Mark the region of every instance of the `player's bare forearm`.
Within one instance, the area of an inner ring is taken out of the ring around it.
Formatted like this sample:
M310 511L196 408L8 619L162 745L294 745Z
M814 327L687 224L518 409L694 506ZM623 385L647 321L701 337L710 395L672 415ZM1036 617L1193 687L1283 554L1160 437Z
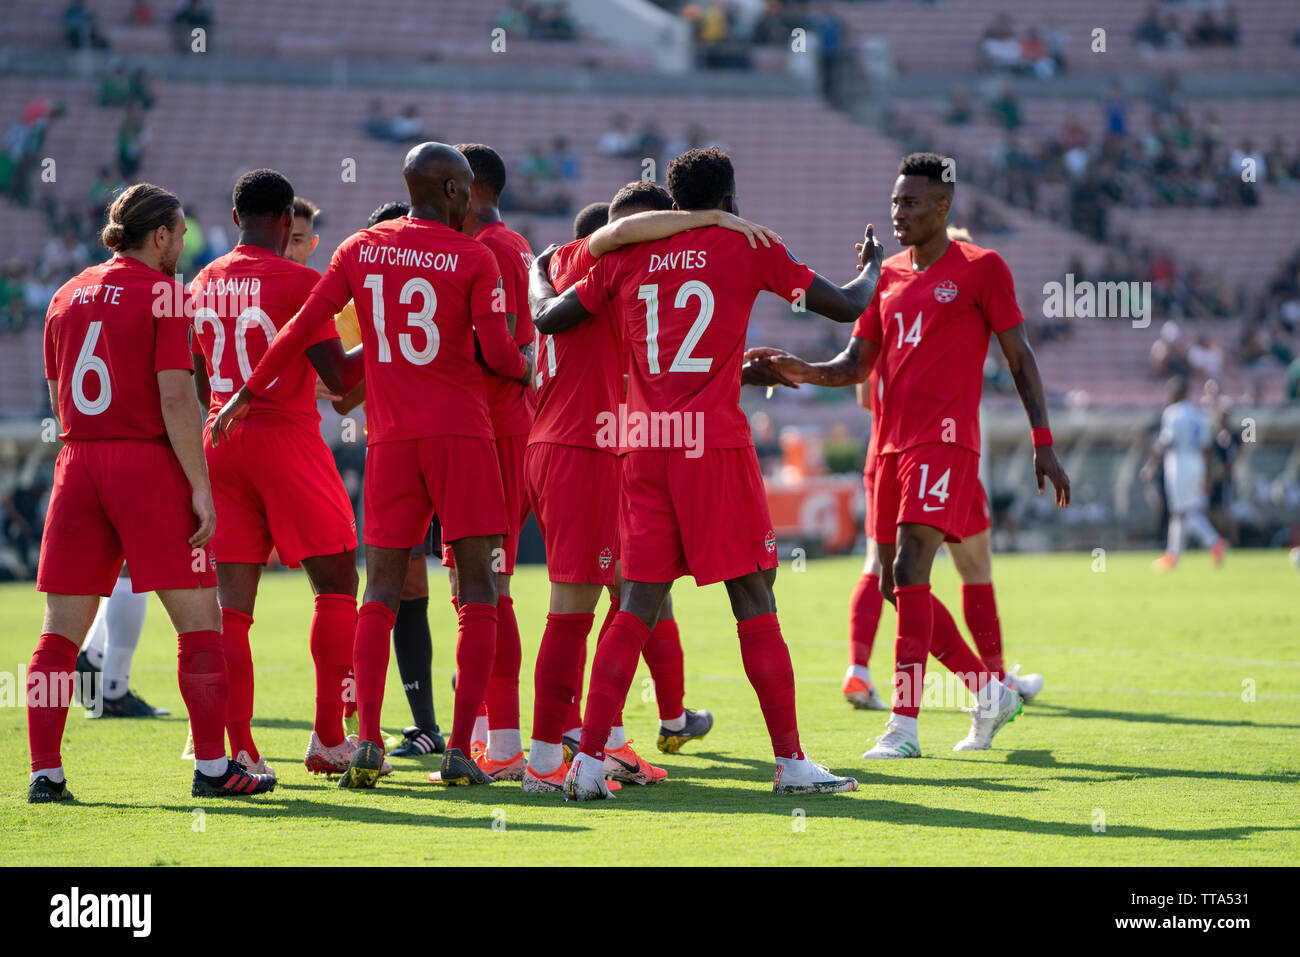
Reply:
M352 390L331 404L334 410L341 415L345 415L360 405L365 399L365 384L364 379Z
M858 263L859 276L840 288L819 275L813 281L806 293L805 301L807 308L836 322L847 323L855 322L871 302L880 278L883 255L883 247L875 237L873 226L868 225L863 242L855 247L859 250Z
M309 344L324 323L332 321L339 308L314 291L292 319L280 328L270 346L247 379L250 392L256 393L263 390L283 372L293 358L309 350ZM346 390L335 389L335 384L322 375L321 380L337 392Z
M999 334L998 338L1010 372L1032 428L1047 428L1049 424L1043 385L1033 352L1028 342L1023 322Z
M62 428L58 402L58 379L47 379L47 385L51 412L56 424L61 432Z
M825 362L811 363L791 355L775 355L766 360L769 366L787 378L802 383L828 387L842 387L856 384L866 380L879 354L879 345L870 341L856 336L851 338L844 351L833 359Z
M190 372L183 370L164 370L156 374L159 385L161 411L170 444L193 491L211 494L203 446L203 413L196 399L190 379Z
M211 388L209 378L207 373L205 357L200 353L193 354L194 372L193 380L195 389L201 409L205 410L209 408L211 403Z
M341 341L338 337L314 344L306 350L306 356L327 388L336 395L347 395L364 376L364 368L362 356L362 347L358 346L349 352L344 352Z
M744 234L753 249L761 242L765 247L781 241L779 235L769 229L718 209L692 211L672 210L648 211L621 218L600 228L588 238L588 250L594 259L623 246L666 238L684 231L713 226L720 226Z
M575 289L571 288L561 295L557 295L548 278L534 270L530 278L530 306L535 327L543 334L552 335L568 330L591 316L576 295Z

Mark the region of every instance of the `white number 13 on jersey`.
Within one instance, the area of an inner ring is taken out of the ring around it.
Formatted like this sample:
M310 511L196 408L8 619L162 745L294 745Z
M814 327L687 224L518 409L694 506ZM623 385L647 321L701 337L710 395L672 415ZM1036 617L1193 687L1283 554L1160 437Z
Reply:
M700 311L682 343L668 371L673 372L710 372L712 357L695 357L691 354L708 328L714 312L715 300L712 290L703 282L691 279L680 286L674 300L674 306L679 309L685 307L691 298L698 298L700 302ZM645 284L638 287L638 298L646 302L646 354L648 371L652 374L660 373L658 336L659 332L659 284Z

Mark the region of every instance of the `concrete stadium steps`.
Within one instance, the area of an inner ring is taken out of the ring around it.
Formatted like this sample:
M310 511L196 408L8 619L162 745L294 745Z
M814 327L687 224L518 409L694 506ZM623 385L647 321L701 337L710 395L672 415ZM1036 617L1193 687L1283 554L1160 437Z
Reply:
M1240 32L1239 47L1140 52L1133 41L1133 31L1149 5L1133 0L1091 0L1087 3L1063 3L1058 0L1020 0L1012 5L1000 0L967 0L923 5L912 0L879 0L875 2L836 2L833 7L849 26L853 37L882 36L889 40L897 68L901 74L967 74L977 70L977 41L999 13L1008 12L1018 37L1029 26L1060 28L1068 35L1067 62L1069 72L1094 75L1124 72L1163 72L1167 70L1227 71L1231 70L1284 71L1300 68L1300 52L1289 44L1300 23L1300 13L1292 0L1252 0L1235 4ZM1161 18L1174 13L1185 32L1193 21L1193 11L1156 3ZM1092 31L1099 27L1106 29L1107 52L1091 53Z

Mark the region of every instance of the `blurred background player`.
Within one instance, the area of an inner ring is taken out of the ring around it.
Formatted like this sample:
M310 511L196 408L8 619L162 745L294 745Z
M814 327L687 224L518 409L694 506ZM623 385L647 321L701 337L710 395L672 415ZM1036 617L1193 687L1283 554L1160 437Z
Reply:
M610 589L611 603L597 646L619 611L618 528L619 448L600 438L596 425L605 417L616 416L624 396L626 353L617 313L604 307L590 320L548 336L539 331L536 374L538 410L525 458L529 493L545 543L551 590L550 608L535 671L535 705L533 735L523 789L560 792L581 733L578 711L588 636L602 588ZM636 181L621 188L610 203L587 207L575 221L575 241L550 251L547 276L560 293L585 276L600 257L626 245L665 238L689 229L726 224L755 235L762 230L719 210L673 211L671 195L655 183ZM661 720L660 749L676 751L688 740L705 736L713 725L711 714L684 709L684 670L680 641L668 598L642 654L651 670ZM620 781L649 785L663 779L668 773L640 759L627 740L620 707L605 747L605 776Z
M262 569L274 548L283 563L304 568L315 596L309 642L316 675L316 711L304 762L312 773L344 773L355 748L344 736L342 683L348 673L356 624L356 535L352 509L330 453L320 435L315 399L316 371L332 388L342 388L346 366L360 370L360 358L349 361L332 326L313 338L302 356L253 402L243 428L224 443L209 430L204 446L219 520L212 547L217 567L223 638L231 683L226 728L235 759L259 773L272 773L253 740L254 672L249 638ZM232 217L239 234L235 249L204 267L190 286L195 305L194 342L205 358L196 379L200 401L209 408L209 423L245 380L279 331L304 303L321 276L284 256L295 221L293 188L285 177L272 169L257 169L243 175L234 187Z
M1212 564L1216 567L1221 564L1227 545L1206 516L1206 479L1211 440L1211 434L1204 411L1188 400L1188 383L1183 377L1173 377L1167 385L1169 403L1162 413L1160 431L1152 450L1151 460L1144 466L1143 474L1149 480L1157 458L1163 461L1165 488L1169 510L1169 521L1166 552L1153 564L1157 572L1169 571L1178 565L1186 533L1210 549Z
M303 266L308 266L310 258L317 246L320 238L316 231L316 220L320 213L319 209L314 203L300 196L295 196L293 202L293 225L289 241L284 253L285 257Z
M631 355L628 414L676 416L682 424L676 438L661 436L654 447L629 447L623 457L619 530L625 579L621 607L594 658L580 748L564 784L566 800L607 799L603 758L613 718L625 699L639 657L675 578L690 573L699 585L725 581L736 622L745 672L758 696L777 763L773 791L784 794L853 790L857 781L837 776L806 758L799 743L792 664L775 611L776 542L747 419L738 404L744 339L757 292L765 289L842 322L853 322L869 303L879 273L878 248L868 231L863 241L871 266L841 290L798 262L778 243L750 248L747 239L731 231L711 227L624 248L601 258L587 276L557 298L541 265L532 276L536 321L556 333L591 317L607 303L617 301ZM721 209L736 214L736 180L730 158L718 148L688 150L672 161L666 177L676 207L689 210ZM696 429L697 447L685 447L687 421Z
M1019 664L1008 673L1004 666L1000 625L992 582L991 525L987 496L977 475L973 490L966 534L961 541L945 543L962 583L962 613L978 652L986 667L998 678L1014 687L1028 703L1042 690L1043 678L1036 674L1019 674ZM878 380L874 371L855 387L859 404L872 413L873 422L864 475L867 503L867 552L863 572L850 600L850 662L842 688L845 699L856 708L868 710L890 710L878 694L870 675L869 662L882 609L879 552L871 530L871 499L876 440L879 434ZM965 228L949 226L946 231L951 241L973 242Z
M979 410L983 366L992 333L996 333L1033 431L1035 473L1041 494L1046 477L1053 482L1058 507L1069 505L1069 482L1053 451L1041 378L1025 333L1010 271L996 252L949 239L945 229L955 187L943 156L916 152L902 159L891 198L894 239L905 248L884 262L877 296L859 318L847 350L829 363L810 364L796 357L777 355L755 360L798 382L841 386L861 382L880 358L879 436L872 474L872 530L880 548L882 594L898 607L893 708L886 730L864 758L920 757L917 726L927 655L931 653L962 680L976 698L971 731L953 750L987 749L994 734L1018 713L1023 699L995 677L963 641L948 611L930 591L930 573L934 556L944 540L957 541L966 535L979 460Z
M37 590L48 594L43 629L28 669L28 725L31 762L30 804L70 799L59 750L70 701L62 693L74 673L78 647L94 617L101 596L111 593L125 558L132 566L132 588L156 591L178 634L178 681L194 731L196 756L192 796L239 796L272 791L275 778L251 773L225 756L225 718L228 689L215 575L207 548L215 527L215 513L203 454L201 413L194 396L185 289L172 278L184 246L185 216L175 194L143 182L125 189L111 205L101 239L114 258L85 270L58 290L48 310L45 331L45 364L51 405L60 423L64 445L57 460L38 573Z
M94 682L95 692L93 696L101 703L94 713L87 712L88 716L129 717L157 717L170 715L171 711L150 705L129 688L131 666L143 629L147 606L147 595L133 592L128 568L124 568L107 599L101 603L77 659L77 674Z
M403 730L401 738L381 734L389 757L414 757L445 752L445 742L436 720L431 678L432 644L428 621L428 579L427 556L442 552L431 525L424 539L412 548L393 629L393 649L413 723ZM362 337L354 303L349 301L335 318L335 326L346 350L361 345ZM410 207L407 202L393 201L380 206L369 215L367 227L408 215ZM365 384L364 379L346 397L331 397L335 411L345 415L364 402ZM355 701L348 718L355 724ZM358 730L353 726L348 732L353 735Z
M379 726L392 630L412 547L422 539L435 512L456 554L460 603L456 692L451 743L442 760L441 781L456 785L493 783L467 755L474 717L486 691L495 650L497 592L492 562L508 524L481 373L474 359L474 333L488 366L526 382L531 373L526 357L513 345L497 295L501 278L491 251L458 233L466 215L473 174L464 156L446 144L427 142L409 151L402 171L412 200L410 214L356 233L341 244L307 303L281 332L245 384L218 416L212 431L226 435L247 413L252 399L266 388L354 296L363 334L368 410L365 528L367 587L358 618L354 655L360 742L340 788L372 788L381 773L383 754Z

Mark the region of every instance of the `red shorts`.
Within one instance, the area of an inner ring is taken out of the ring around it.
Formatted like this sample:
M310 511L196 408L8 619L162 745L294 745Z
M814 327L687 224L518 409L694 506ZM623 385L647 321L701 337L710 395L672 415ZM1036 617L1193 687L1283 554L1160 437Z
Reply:
M121 439L68 442L58 455L43 536L37 580L37 591L71 595L110 595L124 561L129 562L133 592L216 587L217 581L210 548L194 549L187 542L199 526L192 508L190 485L167 439Z
M776 567L778 561L776 540L754 447L747 447L705 450L699 458L689 458L680 450L640 450L623 455L619 518L619 534L624 578L631 581L670 582L690 573L701 586Z
M986 493L977 473L972 485L972 492L969 496L969 506L962 538L969 538L988 530L991 526L991 513Z
M503 564L493 563L494 570L506 574L513 574L516 562L519 533L527 519L530 507L524 476L524 456L528 435L515 435L496 439L496 453L508 527L503 539ZM455 568L454 556L449 543L459 536L448 535L446 522L443 527L442 565Z
M424 539L435 511L442 525L444 542L466 537L504 535L508 526L494 439L454 435L445 435L377 443L368 448L364 492L364 542L370 546L408 550Z
M357 548L355 516L330 452L316 429L266 415L245 422L214 449L205 430L205 450L217 515L217 526L212 545L216 562L265 564L273 546L282 562L297 567L304 558L342 553Z
M621 464L618 455L594 449L549 443L536 443L528 446L525 455L526 486L545 544L549 580L553 582L613 585L615 565L618 555L618 516Z
M928 525L943 530L947 541L960 541L965 534L971 506L972 484L978 484L978 453L949 443L927 443L900 452L879 454L875 471L872 528L876 542L896 543L897 525L905 523Z

